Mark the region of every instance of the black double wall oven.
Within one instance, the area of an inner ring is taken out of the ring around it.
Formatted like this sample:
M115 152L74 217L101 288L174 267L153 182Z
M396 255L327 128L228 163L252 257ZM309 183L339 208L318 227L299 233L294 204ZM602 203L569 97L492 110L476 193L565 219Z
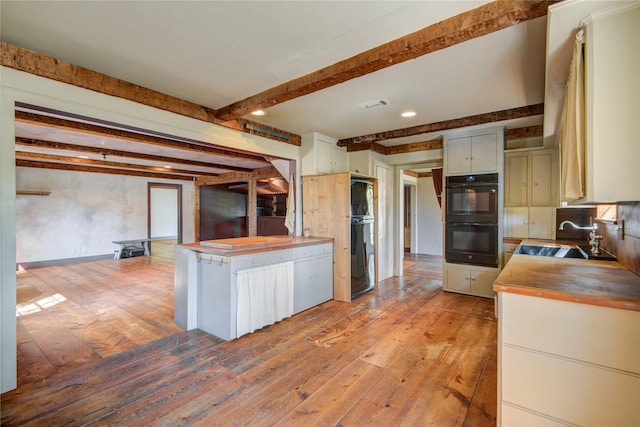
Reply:
M445 192L445 258L447 262L468 264L491 267L498 267L498 212L499 208L498 173L490 174L451 176L446 177Z

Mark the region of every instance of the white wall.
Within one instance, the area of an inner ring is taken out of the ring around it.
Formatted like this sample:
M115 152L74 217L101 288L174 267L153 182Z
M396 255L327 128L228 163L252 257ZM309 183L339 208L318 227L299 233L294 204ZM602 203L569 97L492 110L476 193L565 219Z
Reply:
M150 191L150 238L167 237L173 238L178 236L178 217L177 194L177 189L171 188L166 188L152 187Z
M443 256L443 238L440 206L438 204L433 183L431 176L417 179L417 196L415 201L417 205L417 219L416 223L417 233L417 246L415 250L416 253Z
M115 247L111 241L147 238L147 178L115 175L18 167L16 171L16 185L19 190L39 190L51 192L49 196L17 196L16 201L16 254L18 263L36 262L90 256L112 254ZM183 185L183 205L185 241L193 241L194 203L194 184L189 181L176 181ZM172 195L175 204L175 190ZM155 178L152 182L161 182Z

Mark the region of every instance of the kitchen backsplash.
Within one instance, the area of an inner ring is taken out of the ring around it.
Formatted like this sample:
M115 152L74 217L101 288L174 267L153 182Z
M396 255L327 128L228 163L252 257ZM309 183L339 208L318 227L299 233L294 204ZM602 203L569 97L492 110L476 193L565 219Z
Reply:
M602 247L618 257L618 262L636 274L640 276L640 202L628 202L617 204L617 218L624 221L624 239L620 239L618 231L619 225L609 222L605 222L596 220L599 224L599 234L603 235Z

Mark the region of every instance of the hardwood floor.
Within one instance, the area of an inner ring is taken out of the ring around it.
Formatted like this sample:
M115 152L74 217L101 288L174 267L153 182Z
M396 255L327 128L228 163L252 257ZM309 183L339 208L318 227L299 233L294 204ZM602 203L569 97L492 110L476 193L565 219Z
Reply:
M404 277L382 281L377 288L348 304L332 301L228 343L201 331L177 332L170 319L173 315L171 258L154 249L152 257L141 257L115 262L107 261L52 269L51 278L44 272L20 283L64 283L53 289L68 299L36 313L18 316L24 334L33 335L26 318L48 311L59 317L52 334L42 322L34 322L40 335L50 335L48 339L19 343L21 356L19 388L2 395L2 425L196 425L289 426L293 425L452 426L494 426L496 413L497 329L492 300L442 292L440 257L406 255ZM62 358L71 333L85 346L75 343ZM56 351L35 349L49 344L57 340ZM112 302L125 297L129 300L124 307ZM86 320L87 313L96 313L96 322ZM124 311L124 320L115 320ZM71 320L64 320L63 309ZM43 373L40 366L49 366Z

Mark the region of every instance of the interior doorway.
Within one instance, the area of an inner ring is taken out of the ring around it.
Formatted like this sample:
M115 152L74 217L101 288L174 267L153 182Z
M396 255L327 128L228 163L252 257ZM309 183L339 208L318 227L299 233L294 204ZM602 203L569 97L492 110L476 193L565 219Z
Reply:
M182 243L182 185L178 184L154 183L148 182L148 237L152 239L165 240L175 240L177 244Z

